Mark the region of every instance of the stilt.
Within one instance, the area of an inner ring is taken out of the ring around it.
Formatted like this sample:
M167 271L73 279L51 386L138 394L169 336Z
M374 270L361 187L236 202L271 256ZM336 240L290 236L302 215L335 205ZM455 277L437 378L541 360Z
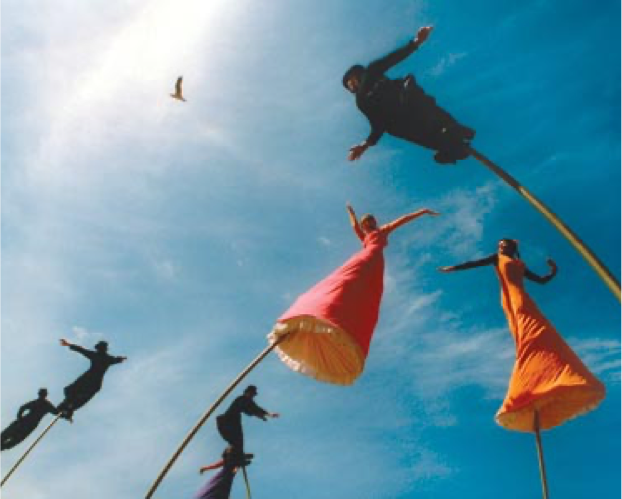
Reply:
M492 171L518 192L556 228L572 245L592 267L618 300L621 301L620 283L607 268L589 248L581 241L577 235L541 202L514 178L487 158L472 148L470 148L471 155Z
M25 459L28 455L36 446L43 438L47 433L55 424L61 416L60 412L32 444L14 465L0 483L0 487L4 486L10 477Z
M542 446L540 433L539 414L537 410L534 413L534 430L536 438L539 466L542 485L543 493L543 499L549 499L548 487Z
M251 499L251 494L250 485L247 473L246 468L245 466L242 466L243 475L247 492L247 499Z
M207 420L237 385L266 357L287 335L283 336L263 350L235 379L201 417L197 423L187 435L162 470L155 481L151 486L144 499L151 499L163 479L188 444Z

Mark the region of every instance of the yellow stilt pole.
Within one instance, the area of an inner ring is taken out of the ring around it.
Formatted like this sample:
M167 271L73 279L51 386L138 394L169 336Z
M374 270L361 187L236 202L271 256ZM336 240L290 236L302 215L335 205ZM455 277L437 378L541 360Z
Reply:
M592 267L614 295L620 302L621 296L620 283L607 268L577 235L551 211L514 178L487 158L477 151L471 148L470 151L471 155L492 171L518 192L556 228L572 245Z
M247 492L247 499L251 499L251 491L248 477L247 473L246 468L244 465L242 468L245 484Z
M188 444L207 420L230 393L287 335L284 335L275 342L268 346L243 370L201 417L197 423L187 435L162 470L146 494L145 499L151 499L153 495L168 472Z
M14 465L0 483L0 487L4 486L10 477L25 459L28 455L37 445L43 438L47 433L55 424L61 416L59 413L31 445L27 450Z
M543 452L541 438L540 434L539 415L537 409L534 413L534 430L536 438L536 442L538 455L539 466L542 485L543 491L543 499L549 499L548 485L547 482L545 466Z

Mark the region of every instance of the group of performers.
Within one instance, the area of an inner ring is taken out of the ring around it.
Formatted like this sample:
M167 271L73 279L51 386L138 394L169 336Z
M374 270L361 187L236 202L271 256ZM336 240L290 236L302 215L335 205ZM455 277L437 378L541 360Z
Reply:
M353 383L363 370L378 319L383 291L384 258L383 251L395 230L424 216L435 217L440 214L430 209L421 209L385 224L379 224L373 215L356 216L354 209L347 205L348 214L353 230L363 247L339 268L299 297L279 319L269 338L280 358L292 369L325 382L347 385ZM496 416L498 423L511 430L532 432L536 417L542 429L551 428L596 406L605 396L605 387L584 365L538 308L525 289L524 278L542 285L548 282L557 274L557 266L549 259L550 273L541 277L529 270L519 256L517 240L501 239L494 254L482 259L451 266L439 267L439 271L446 273L492 265L499 279L503 309L516 344L516 358L506 397ZM452 163L470 156L470 143L476 131L459 123L422 90L412 75L392 81L384 73L417 50L431 33L432 27L423 27L408 44L367 66L353 65L343 76L343 86L356 96L356 104L369 120L371 131L366 140L350 149L349 160L358 160L370 146L374 146L385 132L433 150L437 163ZM91 363L90 369L65 389L65 399L57 408L47 400L47 390L40 390L38 399L20 407L17 420L2 433L2 449L10 448L24 439L47 413L59 414L68 419L100 390L105 372L110 366L124 361L126 357L115 357L108 354L106 342L100 342L91 351L61 339L61 344L87 357ZM227 444L220 461L201 468L201 472L222 468L195 496L201 499L227 499L237 470L249 464L254 456L245 452L242 425L242 413L265 420L280 416L262 409L254 401L258 389L251 384L216 421L218 431Z
M64 388L65 399L56 407L47 398L48 392L46 388L41 388L38 393L38 398L25 404L18 409L17 418L1 433L1 450L11 449L29 436L47 414L59 415L73 423L73 415L76 410L82 407L96 395L102 387L104 375L110 366L127 360L124 356L116 357L108 354L108 342L100 341L95 346L93 351L71 343L65 339L61 339L60 344L86 357L90 362L90 368L80 376L72 383Z

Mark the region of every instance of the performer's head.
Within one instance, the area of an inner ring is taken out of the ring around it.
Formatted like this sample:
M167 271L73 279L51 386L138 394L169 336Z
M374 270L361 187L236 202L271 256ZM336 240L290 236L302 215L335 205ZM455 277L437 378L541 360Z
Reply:
M366 214L361 217L360 221L360 225L364 233L368 233L378 229L377 222L374 216L370 214Z
M39 398L43 399L47 398L48 392L49 391L45 388L41 388L40 390L39 388L38 394Z
M244 390L243 394L248 397L252 398L256 396L258 392L257 391L257 387L254 385L250 385Z
M95 346L95 350L98 352L103 353L107 352L108 348L108 343L105 341L99 341Z
M504 238L498 241L498 253L514 258L520 258L518 250L518 240L508 238Z
M346 89L352 93L356 93L359 87L362 75L365 69L362 65L354 65L346 71L343 77L342 81L343 85Z

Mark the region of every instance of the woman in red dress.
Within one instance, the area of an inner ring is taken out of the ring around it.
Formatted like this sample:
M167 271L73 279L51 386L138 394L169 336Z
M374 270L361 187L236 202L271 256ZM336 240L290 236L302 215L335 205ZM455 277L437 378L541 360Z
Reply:
M388 235L399 227L424 215L439 215L428 209L422 209L379 227L374 216L367 214L358 221L352 206L347 207L354 232L363 244L363 248L340 267L301 296L296 301L280 318L268 338L273 343L286 334L275 349L280 358L292 369L325 382L345 385L352 384L362 372L378 317L383 290L384 261L383 250L387 243Z

